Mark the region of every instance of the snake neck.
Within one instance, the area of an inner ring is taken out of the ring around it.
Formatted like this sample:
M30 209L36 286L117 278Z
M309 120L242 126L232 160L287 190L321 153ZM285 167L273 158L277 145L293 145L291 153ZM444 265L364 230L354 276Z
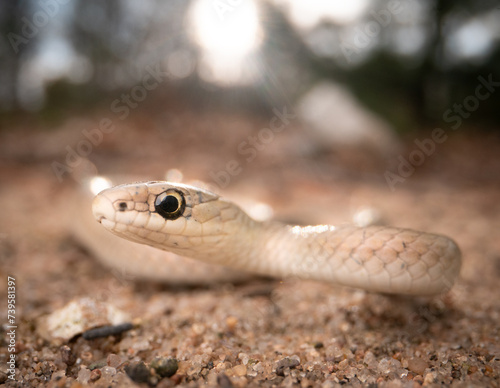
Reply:
M284 278L291 277L306 279L325 280L332 280L330 275L323 276L322 268L326 269L329 264L329 254L324 248L327 236L335 232L335 227L327 225L309 226L292 226L274 222L260 224L259 234L256 237L252 259L248 264L251 271Z
M226 240L220 255L202 258L206 261L214 262L267 276L280 277L297 277L309 279L313 278L317 280L332 280L327 277L324 278L317 274L321 273L320 266L327 265L327 251L320 245L327 240L325 236L334 232L334 227L325 225L304 227L286 225L275 222L259 222L246 217L238 223L234 231Z

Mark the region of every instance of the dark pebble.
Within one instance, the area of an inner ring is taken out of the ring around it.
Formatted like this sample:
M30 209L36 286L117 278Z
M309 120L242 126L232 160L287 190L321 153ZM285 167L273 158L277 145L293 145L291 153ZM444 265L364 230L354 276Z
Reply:
M107 366L107 361L106 359L103 359L96 361L90 364L88 367L89 370L99 369L105 366Z
M222 373L217 376L217 382L220 388L232 388L234 387L229 377L223 373Z
M176 359L170 358L158 357L153 360L150 365L160 377L171 377L177 372L178 368L178 362Z
M284 376L284 371L287 367L291 369L296 367L301 363L297 360L286 357L278 362L276 369L276 374L279 376Z
M82 337L87 340L115 335L119 334L125 331L131 330L133 327L133 323L125 323L120 325L110 326L104 326L97 328L88 330L82 334Z
M150 369L146 366L144 362L137 363L131 364L125 367L125 371L130 378L135 382L140 383L149 383L151 376Z
M62 360L66 365L70 366L74 365L76 361L76 357L72 352L70 347L66 345L62 345L60 349Z

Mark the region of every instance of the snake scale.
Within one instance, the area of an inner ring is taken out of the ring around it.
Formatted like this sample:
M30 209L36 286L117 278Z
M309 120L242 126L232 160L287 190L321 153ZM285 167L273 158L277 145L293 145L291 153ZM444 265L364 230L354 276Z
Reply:
M253 219L235 204L207 190L183 184L157 181L119 185L103 190L93 200L92 209L95 219L107 230L124 239L174 253L180 256L195 259L212 265L205 277L217 276L221 279L231 278L233 273L227 267L267 276L310 279L382 293L416 295L431 295L445 292L451 288L460 271L461 263L461 253L455 242L447 237L408 229L380 226L361 227L350 225L293 226L271 221L262 222ZM159 268L166 263L157 260L157 268L153 267L139 256L135 264L137 272L145 271L161 273L163 278L168 276L175 280L175 268ZM204 266L192 261L193 275L199 266Z

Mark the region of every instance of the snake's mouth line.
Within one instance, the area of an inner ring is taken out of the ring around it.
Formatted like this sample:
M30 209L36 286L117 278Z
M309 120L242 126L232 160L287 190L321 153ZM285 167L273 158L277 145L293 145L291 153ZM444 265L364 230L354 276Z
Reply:
M108 219L103 216L101 216L99 220L97 221L101 223L101 225L107 229L112 230L115 228L116 224L117 223Z

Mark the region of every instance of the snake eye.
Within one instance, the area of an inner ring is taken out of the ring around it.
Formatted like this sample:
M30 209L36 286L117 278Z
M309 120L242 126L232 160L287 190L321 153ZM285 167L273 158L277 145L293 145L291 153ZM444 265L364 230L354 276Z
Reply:
M182 193L176 190L172 189L160 194L156 197L155 204L155 210L164 218L170 220L174 220L181 216L185 208L185 200Z

